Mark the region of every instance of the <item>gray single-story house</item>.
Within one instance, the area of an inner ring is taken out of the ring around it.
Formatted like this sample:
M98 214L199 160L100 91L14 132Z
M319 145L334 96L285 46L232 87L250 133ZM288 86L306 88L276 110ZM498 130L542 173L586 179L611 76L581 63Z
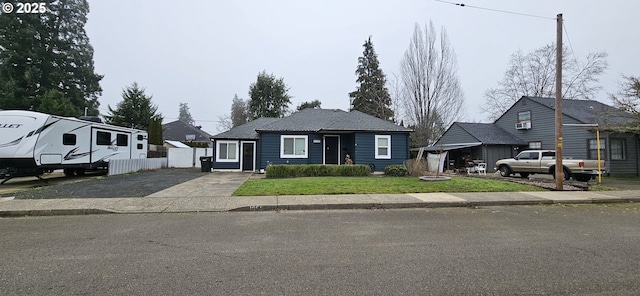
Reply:
M347 112L342 110L309 108L294 113L284 118L260 118L211 137L214 149L213 170L254 171L263 169L270 164L344 164L348 154L353 163L369 165L374 171L383 171L386 166L394 164L402 164L409 156L409 136L412 130L358 111Z
M486 162L488 171L493 172L496 160L513 157L524 149L555 149L555 99L523 96L509 109L492 123L465 123L457 122L451 125L434 145L426 148L429 152L448 151L446 169L460 169L464 167L466 158ZM600 158L606 161L606 169L612 176L640 176L640 135L636 133L616 133L607 131L607 127L628 123L632 119L628 113L597 101L589 100L562 100L563 143L563 156L578 159L598 159L596 130L600 129Z

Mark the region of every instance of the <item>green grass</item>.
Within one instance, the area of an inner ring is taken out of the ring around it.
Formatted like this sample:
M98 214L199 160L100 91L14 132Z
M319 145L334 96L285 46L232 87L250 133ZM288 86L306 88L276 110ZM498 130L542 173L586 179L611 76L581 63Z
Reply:
M251 179L244 183L239 189L233 193L237 196L284 195L317 195L340 194L391 194L414 193L445 192L506 192L529 191L541 191L545 190L538 187L510 182L479 178L455 177L448 181L437 181L429 182L419 181L417 177L309 177L305 178L269 179Z

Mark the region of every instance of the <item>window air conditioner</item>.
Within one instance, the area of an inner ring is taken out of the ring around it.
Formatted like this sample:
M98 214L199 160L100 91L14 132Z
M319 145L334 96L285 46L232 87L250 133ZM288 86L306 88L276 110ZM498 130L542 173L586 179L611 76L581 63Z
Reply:
M531 129L531 122L523 122L521 123L516 123L516 129L520 130L527 129Z

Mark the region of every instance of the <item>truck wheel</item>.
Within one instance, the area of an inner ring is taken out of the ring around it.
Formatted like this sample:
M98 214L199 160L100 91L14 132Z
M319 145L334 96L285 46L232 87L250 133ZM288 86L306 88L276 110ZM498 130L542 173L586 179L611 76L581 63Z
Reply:
M564 180L570 180L571 176L571 174L566 168L564 169L563 170ZM553 169L553 176L554 180L556 178L555 169Z
M504 165L502 166L500 166L499 169L500 175L503 177L509 177L511 174L511 170L508 166Z
M520 176L523 178L529 178L527 177L531 174L529 173L520 173Z
M576 181L585 182L589 182L587 181L591 180L592 176L590 175L578 174L580 175L575 175L573 176Z

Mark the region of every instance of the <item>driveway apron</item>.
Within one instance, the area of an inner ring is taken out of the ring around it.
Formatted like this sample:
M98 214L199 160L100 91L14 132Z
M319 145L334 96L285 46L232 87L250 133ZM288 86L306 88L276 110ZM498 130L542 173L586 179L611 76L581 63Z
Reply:
M231 197L234 192L251 176L251 173L226 173L216 172L182 183L147 196L145 197L152 198L158 197L162 198L191 197Z

